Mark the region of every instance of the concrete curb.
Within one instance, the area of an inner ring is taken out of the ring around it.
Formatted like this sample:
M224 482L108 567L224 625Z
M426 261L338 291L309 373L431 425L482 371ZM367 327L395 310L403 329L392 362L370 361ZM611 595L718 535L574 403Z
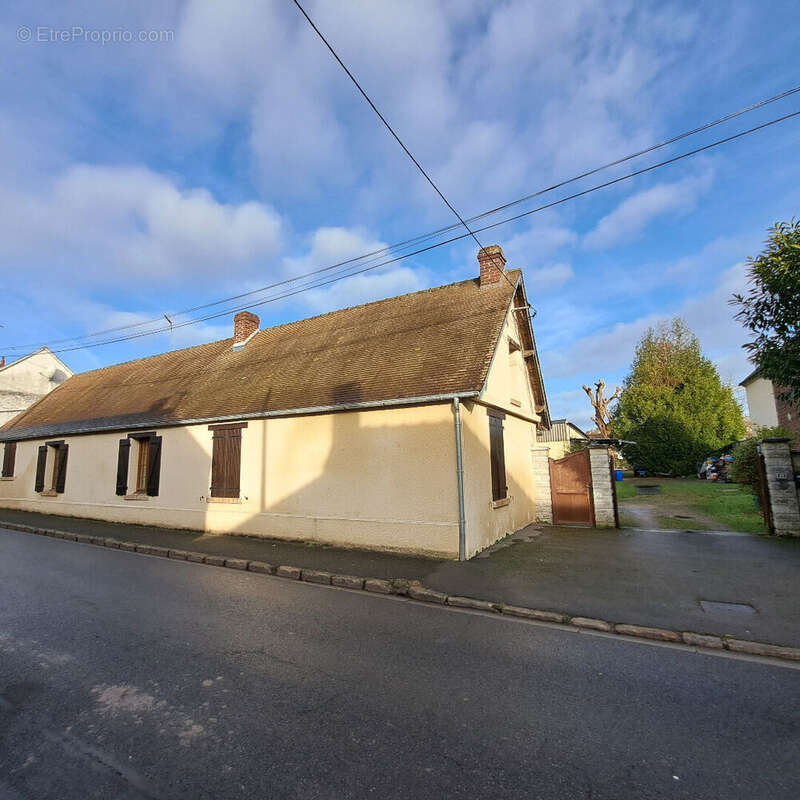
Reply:
M800 662L800 648L743 640L731 637L620 623L551 611L533 609L474 598L444 594L424 586L420 582L403 579L388 580L335 574L326 571L307 569L286 565L275 566L261 561L243 559L123 541L118 539L83 535L14 523L0 523L0 527L11 530L177 560L181 560L295 580L386 595L406 596L415 601L482 611L504 616L521 618L655 641L688 645L700 649L721 650Z

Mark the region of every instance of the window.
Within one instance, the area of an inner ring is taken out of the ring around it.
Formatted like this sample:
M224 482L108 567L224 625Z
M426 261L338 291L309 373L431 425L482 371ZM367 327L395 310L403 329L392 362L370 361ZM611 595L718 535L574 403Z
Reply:
M160 489L161 437L152 432L131 434L119 442L116 489L116 495L143 499L149 496L158 496ZM131 442L135 442L135 468L133 493L128 495L128 488L129 466L131 454Z
M16 442L6 442L4 449L4 454L2 466L2 477L7 478L13 477L14 473L16 449Z
M241 432L243 428L247 427L247 423L208 426L213 432L212 468L210 493L212 498L227 498L238 499L240 495L241 447Z
M490 453L492 492L492 500L496 502L507 498L506 476L504 450L503 425L504 413L489 409Z
M146 493L148 480L149 466L149 460L150 439L138 439L138 461L137 466L136 489L136 493Z
M54 442L48 442L38 448L37 463L35 482L35 491L47 495L62 494L65 490L68 454L68 446L63 440Z

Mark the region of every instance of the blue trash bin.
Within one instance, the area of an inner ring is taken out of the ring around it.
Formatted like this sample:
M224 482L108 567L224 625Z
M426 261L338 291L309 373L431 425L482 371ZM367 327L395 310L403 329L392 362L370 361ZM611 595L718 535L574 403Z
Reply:
M624 480L623 474L623 470L619 469L615 469L614 471L615 481L620 482Z

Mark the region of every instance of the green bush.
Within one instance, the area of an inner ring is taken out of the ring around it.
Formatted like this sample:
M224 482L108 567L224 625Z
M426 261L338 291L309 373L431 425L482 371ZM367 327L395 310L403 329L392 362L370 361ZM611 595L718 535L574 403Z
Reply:
M758 457L758 444L760 439L765 438L790 436L790 434L781 427L761 428L756 435L737 443L733 450L734 460L730 470L730 475L733 481L747 485L757 491L759 486L759 477L757 461Z

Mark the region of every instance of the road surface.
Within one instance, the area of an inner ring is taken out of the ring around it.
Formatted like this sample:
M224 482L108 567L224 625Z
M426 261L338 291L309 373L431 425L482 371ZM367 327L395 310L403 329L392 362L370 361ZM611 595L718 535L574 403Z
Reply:
M593 635L229 570L151 557L0 530L0 799L278 798L692 798L797 798L800 794L800 672L796 668Z

